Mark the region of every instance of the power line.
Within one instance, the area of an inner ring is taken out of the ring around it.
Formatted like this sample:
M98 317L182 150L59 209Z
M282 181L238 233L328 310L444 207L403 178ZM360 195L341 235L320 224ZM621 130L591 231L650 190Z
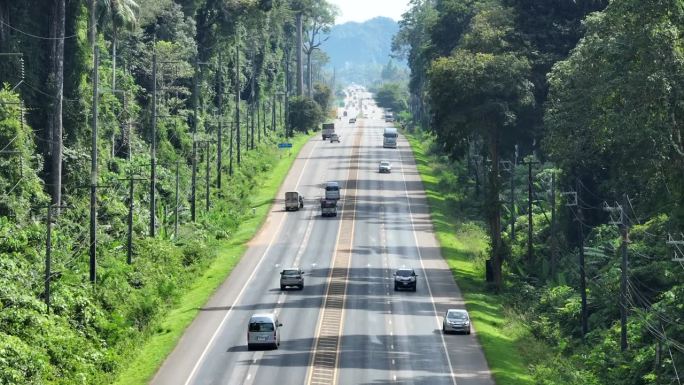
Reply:
M48 37L40 36L26 32L18 28L12 26L4 21L0 20L0 24L4 25L13 30L20 33L33 38L44 40L60 40L65 39L63 40L75 38L79 36L79 33L63 37ZM85 31L90 31L98 26L96 23Z

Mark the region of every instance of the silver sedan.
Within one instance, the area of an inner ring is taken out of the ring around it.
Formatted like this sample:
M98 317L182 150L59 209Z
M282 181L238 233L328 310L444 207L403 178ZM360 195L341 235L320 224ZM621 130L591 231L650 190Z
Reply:
M470 320L469 315L467 311L463 309L448 309L444 316L443 325L443 332L446 334L450 332L459 332L467 334L471 334Z

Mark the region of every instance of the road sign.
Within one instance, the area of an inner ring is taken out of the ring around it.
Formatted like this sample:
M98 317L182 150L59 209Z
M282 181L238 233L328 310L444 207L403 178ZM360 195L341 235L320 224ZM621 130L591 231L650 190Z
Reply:
M278 148L292 148L292 143L279 143L278 146Z

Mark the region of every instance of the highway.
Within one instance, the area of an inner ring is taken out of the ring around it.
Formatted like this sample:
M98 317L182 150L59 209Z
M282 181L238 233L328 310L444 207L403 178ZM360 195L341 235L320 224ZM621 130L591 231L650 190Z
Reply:
M460 292L440 252L432 228L425 196L408 143L400 135L398 149L382 149L382 130L387 126L378 110L366 105L366 111L373 110L355 124L337 120L336 127L342 143L329 143L316 136L305 145L285 180L266 222L233 272L203 308L152 380L152 384L413 384L494 385L474 329L472 335L442 335L441 329L442 316L446 308L463 308ZM280 349L247 351L246 340L248 318L256 312L276 312L283 324ZM323 195L322 184L327 181L339 181L343 189L337 218L322 218L317 200ZM279 271L288 266L301 266L306 272L304 289L280 291ZM394 291L392 272L399 267L413 267L419 276L416 292ZM300 191L306 198L304 210L285 213L282 201L285 191ZM377 173L380 160L392 161L392 173Z

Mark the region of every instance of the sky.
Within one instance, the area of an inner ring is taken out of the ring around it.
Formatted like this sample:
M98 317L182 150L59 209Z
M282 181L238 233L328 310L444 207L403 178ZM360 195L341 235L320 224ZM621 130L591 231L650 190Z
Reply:
M407 10L408 4L408 0L327 0L331 3L336 5L339 9L340 13L336 19L335 24L341 24L350 21L362 22L378 16L383 16L391 18L398 21L403 13Z

